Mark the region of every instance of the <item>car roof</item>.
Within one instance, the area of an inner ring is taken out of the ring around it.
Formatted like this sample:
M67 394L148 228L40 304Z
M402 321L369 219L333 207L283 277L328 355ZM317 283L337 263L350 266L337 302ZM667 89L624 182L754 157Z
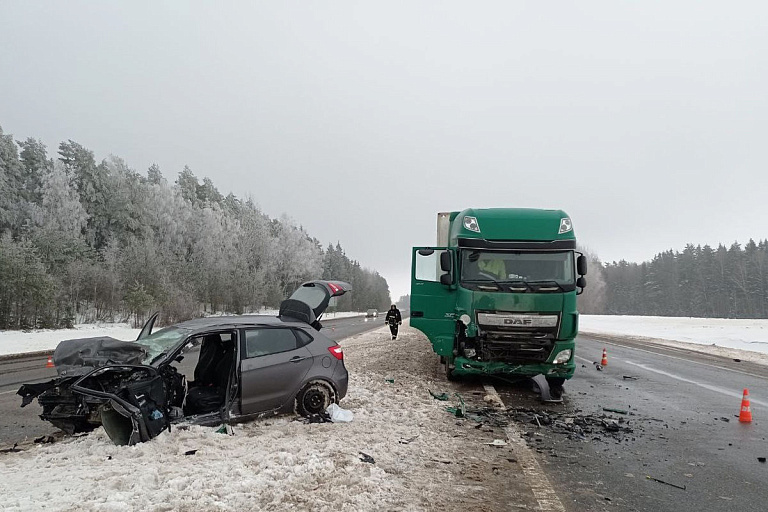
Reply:
M239 328L249 326L275 326L277 325L304 328L309 327L307 324L290 318L283 319L277 316L263 315L244 315L240 316L223 316L198 318L185 321L174 325L176 327L193 331L202 331L217 328Z

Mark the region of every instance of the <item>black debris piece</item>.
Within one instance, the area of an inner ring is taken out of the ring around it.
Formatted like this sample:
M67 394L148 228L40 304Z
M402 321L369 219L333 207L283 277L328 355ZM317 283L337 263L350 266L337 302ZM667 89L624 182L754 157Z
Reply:
M766 457L757 457L757 460L762 463L766 463Z
M359 452L360 456L360 461L366 463L375 464L375 461L373 457L363 452Z
M305 418L304 422L308 424L321 423L328 423L332 422L330 415L324 412L312 414Z
M14 445L10 448L2 449L1 448L0 453L10 453L17 452L21 451L21 450L17 448L18 444L19 443L14 443Z
M638 377L634 376L632 376L624 375L623 378L625 380L638 380Z
M189 450L184 453L185 457L186 456L194 455L198 450L196 449L192 449L194 450Z
M741 359L735 358L732 360L735 362L741 362Z
M34 443L37 444L46 444L53 443L55 442L55 438L49 435L45 435L34 439Z
M653 481L673 487L678 489L685 490L686 490L686 486L684 485L682 486L664 481L663 480L652 477L649 475L647 475L646 478Z

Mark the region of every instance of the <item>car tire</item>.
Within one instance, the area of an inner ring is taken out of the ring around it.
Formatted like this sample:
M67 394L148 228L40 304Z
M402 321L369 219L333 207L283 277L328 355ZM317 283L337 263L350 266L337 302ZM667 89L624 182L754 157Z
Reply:
M298 394L296 398L295 409L298 414L306 417L311 415L320 413L325 411L330 404L337 401L335 392L331 386L325 382L321 381L312 381L305 386Z

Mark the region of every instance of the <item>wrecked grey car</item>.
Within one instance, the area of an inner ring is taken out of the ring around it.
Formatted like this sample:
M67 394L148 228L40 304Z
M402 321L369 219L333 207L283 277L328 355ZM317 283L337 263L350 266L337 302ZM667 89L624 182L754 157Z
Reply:
M36 397L43 410L40 417L69 434L89 431L101 424L115 444L132 444L149 440L180 421L207 425L240 422L270 413L295 411L303 415L318 414L345 396L349 380L341 346L321 333L319 320L332 298L352 290L349 284L336 281L314 281L305 283L282 303L277 317L263 315L201 318L184 322L153 332L157 313L145 324L135 343L105 337L61 341L52 356L59 376L47 383L23 385L18 391L24 408Z

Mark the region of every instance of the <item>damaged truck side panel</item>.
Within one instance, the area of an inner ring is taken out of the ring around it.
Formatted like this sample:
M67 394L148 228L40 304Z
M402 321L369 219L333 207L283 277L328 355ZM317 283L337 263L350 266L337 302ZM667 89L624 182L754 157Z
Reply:
M499 209L474 209L438 214L437 246L412 248L411 325L425 332L444 365L448 378L469 374L514 377L531 377L542 374L551 385L560 385L574 374L575 339L578 329L577 295L586 285L586 258L576 252L576 242L571 221L565 212L558 210Z

